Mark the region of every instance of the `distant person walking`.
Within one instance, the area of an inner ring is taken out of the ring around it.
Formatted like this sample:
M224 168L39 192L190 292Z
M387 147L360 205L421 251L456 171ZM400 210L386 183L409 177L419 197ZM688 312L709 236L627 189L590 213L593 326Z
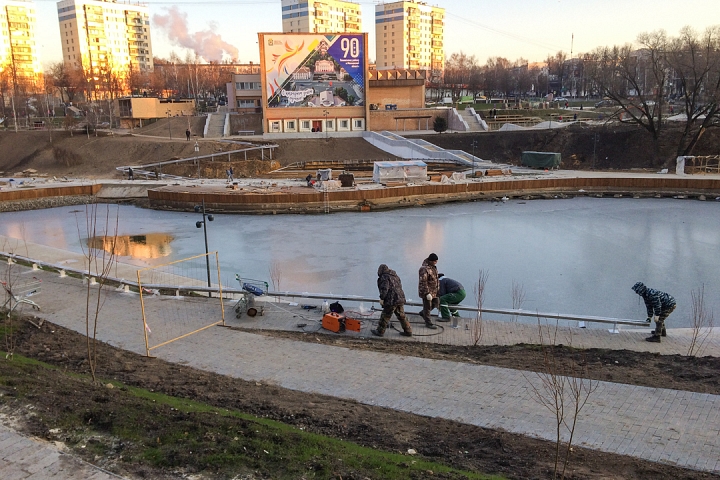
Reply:
M441 318L439 321L450 321L451 316L460 316L457 309L453 309L454 304L456 306L466 298L466 293L462 284L457 281L444 276L444 274L439 274L439 307Z
M676 309L676 301L672 296L664 292L649 288L641 282L636 282L631 289L637 294L643 298L647 311L647 317L646 322L650 323L654 317L656 325L651 337L646 338L646 341L660 343L661 337L666 336L665 320Z
M187 128L185 133L186 135L186 141L188 141L190 140L191 132L189 128Z
M378 269L378 277L377 284L379 292L380 304L383 308L377 328L371 330L371 334L382 337L394 313L403 328L402 336L412 336L412 332L410 324L404 312L404 305L406 300L400 279L394 270L390 269L387 265L381 264Z
M227 182L229 183L233 181L234 181L233 173L233 169L231 166L230 168L226 170L227 178Z
M423 304L423 308L420 314L424 321L427 328L432 329L437 329L436 325L431 322L430 313L434 308L439 308L439 300L438 296L439 288L438 274L436 266L438 261L438 257L435 253L431 253L423 262L419 272L419 279L418 292Z
M128 179L130 180L134 180L134 172L132 168L130 166L128 169Z

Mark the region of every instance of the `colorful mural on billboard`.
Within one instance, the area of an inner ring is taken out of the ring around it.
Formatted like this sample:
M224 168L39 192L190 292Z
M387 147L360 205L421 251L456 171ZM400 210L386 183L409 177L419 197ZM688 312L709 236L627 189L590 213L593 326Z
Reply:
M264 44L265 84L269 108L292 107L323 107L363 106L365 101L365 55L363 34L260 34Z

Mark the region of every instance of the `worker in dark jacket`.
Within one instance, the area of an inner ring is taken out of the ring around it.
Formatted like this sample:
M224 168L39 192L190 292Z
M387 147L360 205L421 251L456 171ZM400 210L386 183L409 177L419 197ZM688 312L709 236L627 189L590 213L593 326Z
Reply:
M646 338L647 341L661 343L661 336L666 336L665 319L676 309L676 300L670 295L660 291L649 288L641 282L638 282L633 285L632 290L643 298L647 311L647 317L646 321L650 323L654 317L656 326L651 337Z
M389 324L391 318L394 313L400 322L403 330L400 335L408 336L412 336L412 332L410 324L404 312L404 307L406 300L400 279L394 270L390 269L387 265L381 264L378 269L378 278L377 283L379 292L380 304L383 308L377 329L372 329L371 334L382 337Z
M450 321L451 316L461 316L456 309L452 308L453 305L457 305L466 298L466 293L462 284L459 282L444 276L444 274L439 274L439 299L441 319L438 321Z
M419 281L418 292L423 304L423 308L420 314L424 321L426 328L433 329L437 329L437 326L432 323L430 316L430 312L435 308L439 308L439 299L438 295L439 289L439 282L437 268L438 257L435 253L431 253L423 262L419 272Z

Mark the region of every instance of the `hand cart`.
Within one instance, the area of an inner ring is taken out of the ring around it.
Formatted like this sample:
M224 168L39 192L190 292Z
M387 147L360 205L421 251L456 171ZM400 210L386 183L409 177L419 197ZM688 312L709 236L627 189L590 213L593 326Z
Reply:
M1 281L0 283L6 294L6 299L1 309L7 309L8 317L21 304L31 305L32 309L40 310L40 306L34 301L29 299L29 297L39 294L41 290L42 283L40 279L32 276L32 280L22 283L14 283Z
M267 294L269 287L268 283L260 280L251 279L241 277L238 273L234 276L242 288L241 298L235 303L234 310L237 318L241 318L242 314L245 313L250 317L254 317L258 314L262 316L264 313L264 306L260 305L256 305L255 297Z

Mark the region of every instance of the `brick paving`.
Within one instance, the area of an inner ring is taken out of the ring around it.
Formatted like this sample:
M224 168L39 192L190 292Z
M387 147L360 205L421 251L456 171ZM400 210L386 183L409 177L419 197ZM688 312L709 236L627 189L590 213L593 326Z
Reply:
M540 385L537 374L502 368L404 356L294 341L213 326L198 333L153 350L152 354L169 361L239 378L277 385L285 388L353 399L363 403L415 413L552 440L554 436L553 416L536 402L530 385ZM604 382L600 382L578 420L574 443L585 447L720 474L720 396ZM558 327L558 343L587 348L631 349L669 354L686 354L691 340L691 329L670 329L662 344L643 342L650 329L623 329L617 334L598 328ZM98 338L126 350L146 354L138 295L108 289ZM86 287L78 280L46 272L33 272L43 279L43 290L37 299L43 311L34 313L50 321L81 332L85 330L82 295ZM170 334L163 331L172 323L180 334L220 320L216 300L192 299L193 315L171 322L184 307L184 298L150 298L146 304L151 339ZM280 303L268 304L262 317L235 319L231 304L226 304L226 323L231 326L301 330L297 325L305 322L304 330L311 332L319 328L320 312ZM538 343L538 325L495 321L486 319L480 344ZM388 340L470 344L472 335L463 322L457 330L446 327L436 335L418 324L414 331L419 335L408 340L389 329ZM720 356L720 334L713 332L704 345L703 355ZM368 337L374 316L365 317L360 335Z

